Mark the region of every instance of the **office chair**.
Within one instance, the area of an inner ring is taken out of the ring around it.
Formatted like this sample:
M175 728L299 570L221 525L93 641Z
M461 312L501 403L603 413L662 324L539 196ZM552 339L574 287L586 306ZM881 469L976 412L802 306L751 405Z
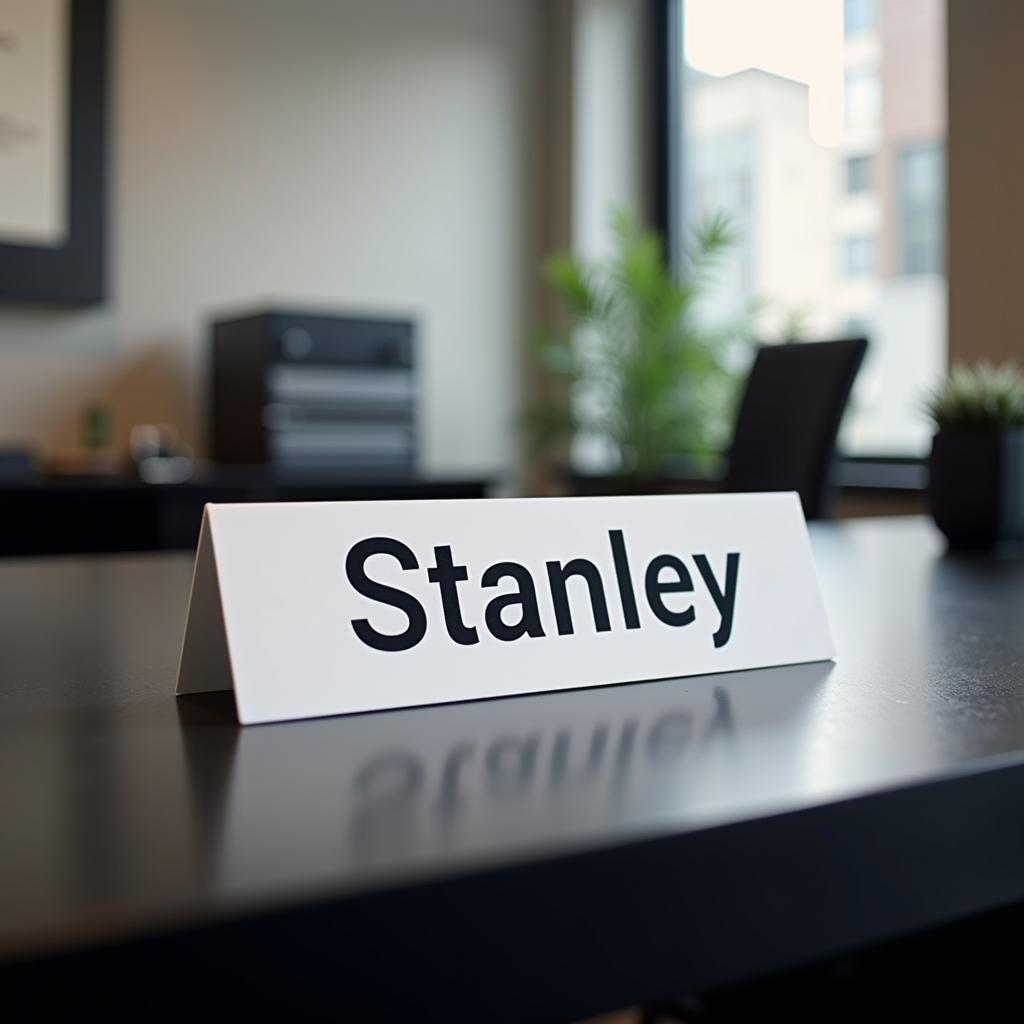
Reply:
M832 489L831 473L838 430L853 384L867 348L866 338L763 346L757 352L740 405L727 469L722 482L723 491L797 490L807 519L828 516Z

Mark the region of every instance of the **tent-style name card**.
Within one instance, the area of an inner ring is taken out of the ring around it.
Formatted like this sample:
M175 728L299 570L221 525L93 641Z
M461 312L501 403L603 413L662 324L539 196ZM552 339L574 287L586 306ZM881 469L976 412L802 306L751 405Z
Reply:
M178 694L233 688L239 720L247 724L827 660L834 652L799 500L793 493L596 498L209 505L203 517L177 684Z

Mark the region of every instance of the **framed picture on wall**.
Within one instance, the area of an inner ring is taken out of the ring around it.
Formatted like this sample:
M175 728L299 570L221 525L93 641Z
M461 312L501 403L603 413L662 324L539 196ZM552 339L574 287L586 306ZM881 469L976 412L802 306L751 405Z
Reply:
M87 304L102 301L105 291L104 243L107 109L107 0L0 0L0 302Z

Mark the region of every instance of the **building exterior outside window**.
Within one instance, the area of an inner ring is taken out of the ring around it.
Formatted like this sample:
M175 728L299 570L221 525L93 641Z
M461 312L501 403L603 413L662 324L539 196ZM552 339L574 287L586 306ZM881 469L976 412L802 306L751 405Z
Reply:
M874 126L879 122L881 107L881 87L877 73L873 67L857 67L847 70L845 77L844 95L846 124L849 128Z
M921 397L946 368L946 284L944 276L945 0L794 0L765 6L765 0L682 0L685 54L681 76L682 187L677 237L700 215L720 208L735 216L743 238L707 304L710 318L733 316L754 308L756 337L770 341L788 337L794 323L805 340L867 335L870 346L840 439L847 452L869 454L924 454L931 430L921 411ZM825 97L834 100L839 125L827 145L810 131ZM743 19L761 19L759 32L736 32ZM798 38L802 47L788 47L787 41Z
M855 155L846 158L846 171L845 188L847 193L852 195L867 192L872 189L872 157L867 155Z
M875 0L844 0L843 21L844 35L848 38L874 30L876 26L877 12Z
M942 145L932 143L904 146L897 155L898 256L900 273L907 275L942 273L944 239L942 210L944 198L944 153Z
M871 275L875 270L874 249L874 239L870 236L857 235L848 237L843 240L843 272L849 277L858 277Z

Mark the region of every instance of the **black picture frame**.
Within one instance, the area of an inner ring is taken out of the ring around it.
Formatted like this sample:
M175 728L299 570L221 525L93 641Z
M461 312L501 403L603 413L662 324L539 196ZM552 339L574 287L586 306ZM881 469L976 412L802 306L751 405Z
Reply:
M67 183L68 236L60 248L18 244L0 244L0 301L33 304L89 305L103 301L106 289L105 246L105 194L107 147L107 98L108 0L69 0L69 38Z

